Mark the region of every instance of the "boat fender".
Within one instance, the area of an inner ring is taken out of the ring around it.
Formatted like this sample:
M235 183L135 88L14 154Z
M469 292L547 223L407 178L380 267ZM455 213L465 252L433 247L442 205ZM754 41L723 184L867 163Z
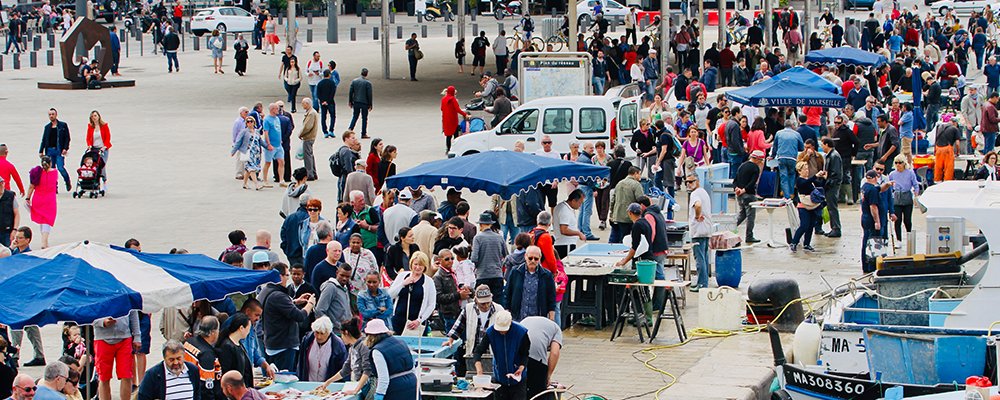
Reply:
M808 320L799 324L795 331L793 339L793 344L794 362L799 365L808 366L817 364L821 335L821 327L817 324Z

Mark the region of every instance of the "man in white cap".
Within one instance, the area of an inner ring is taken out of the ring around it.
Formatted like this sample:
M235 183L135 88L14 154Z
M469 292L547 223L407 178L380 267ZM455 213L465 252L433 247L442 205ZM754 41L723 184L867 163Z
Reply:
M398 202L384 211L383 216L383 224L388 242L388 246L392 246L399 240L398 233L401 228L414 226L417 221L417 214L410 206L413 197L410 189L402 189L398 195Z
M349 173L344 179L345 181L343 193L344 197L341 201L350 202L349 194L355 190L361 191L365 196L365 201L367 205L371 205L375 201L376 191L372 177L366 173L366 167L365 160L359 158L354 163L354 171Z
M756 210L751 207L750 203L758 200L757 191L757 186L764 162L764 153L760 150L754 150L750 155L750 159L739 166L733 183L735 194L737 198L739 206L739 213L737 225L747 221L745 242L749 244L760 242L754 237L753 232Z
M487 329L481 341L475 348L473 354L477 375L484 375L481 359L486 350L490 349L493 355L493 366L492 381L501 385L494 391L494 399L498 400L517 399L527 399L527 391L526 378L525 372L528 360L531 344L527 329L523 326L513 321L510 312L504 310L497 312L495 324Z

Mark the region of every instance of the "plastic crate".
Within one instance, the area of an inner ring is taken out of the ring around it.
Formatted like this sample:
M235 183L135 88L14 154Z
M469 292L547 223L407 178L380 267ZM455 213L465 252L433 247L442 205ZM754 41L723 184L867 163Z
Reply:
M609 282L618 283L634 283L638 282L637 270L627 269L614 269L608 276Z

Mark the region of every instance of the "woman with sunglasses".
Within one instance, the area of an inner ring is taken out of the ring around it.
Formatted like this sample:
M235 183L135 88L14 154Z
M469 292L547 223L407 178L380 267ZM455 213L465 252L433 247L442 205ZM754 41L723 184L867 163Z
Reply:
M905 155L900 154L895 157L894 162L895 169L887 175L892 186L892 191L894 209L893 213L896 217L894 224L895 232L897 240L896 243L899 247L903 241L901 233L901 227L905 224L906 232L909 234L912 230L912 217L914 196L919 194L920 187L915 173L909 166Z
M248 180L253 182L256 190L260 190L261 186L256 177L257 173L262 169L260 164L263 141L256 128L256 124L253 118L249 116L245 118L245 127L241 129L235 140L231 152L231 156L235 156L239 153L239 159L244 163L243 186L244 189L250 189L247 185Z
M302 221L298 229L298 236L302 249L307 249L318 242L318 237L316 233L316 229L319 223L326 220L321 214L322 208L322 203L320 199L316 198L310 198L307 202L305 207L308 214L308 218Z
M1000 174L997 169L998 155L996 152L990 151L983 158L982 165L977 170L975 177L976 180L996 181L1000 180Z
M796 252L800 241L805 235L803 249L809 252L815 251L811 244L814 228L817 224L818 219L821 219L822 203L813 201L812 193L818 188L823 188L826 180L826 171L820 171L814 175L810 175L809 164L805 162L797 162L795 169L798 174L795 185L795 192L798 194L799 202L797 207L800 223L792 238L792 243L788 246L792 252Z

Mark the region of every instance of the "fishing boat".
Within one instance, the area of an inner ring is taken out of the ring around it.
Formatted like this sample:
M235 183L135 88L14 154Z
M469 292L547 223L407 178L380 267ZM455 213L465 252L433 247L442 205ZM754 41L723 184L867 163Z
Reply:
M918 200L928 217L928 254L880 258L878 271L838 287L831 287L825 304L813 316L821 328L815 337L796 337L795 350L813 345L816 351L812 358L792 356L794 362L787 361L776 332L772 334L772 349L781 390L775 394L779 398L802 399L879 399L891 387L902 387L906 397L963 390L966 376L986 376L997 383L997 340L993 328L1000 324L1000 266L1000 253L988 251L990 242L1000 245L1000 182L949 181L932 186ZM965 222L973 222L986 240L973 246L965 246Z

